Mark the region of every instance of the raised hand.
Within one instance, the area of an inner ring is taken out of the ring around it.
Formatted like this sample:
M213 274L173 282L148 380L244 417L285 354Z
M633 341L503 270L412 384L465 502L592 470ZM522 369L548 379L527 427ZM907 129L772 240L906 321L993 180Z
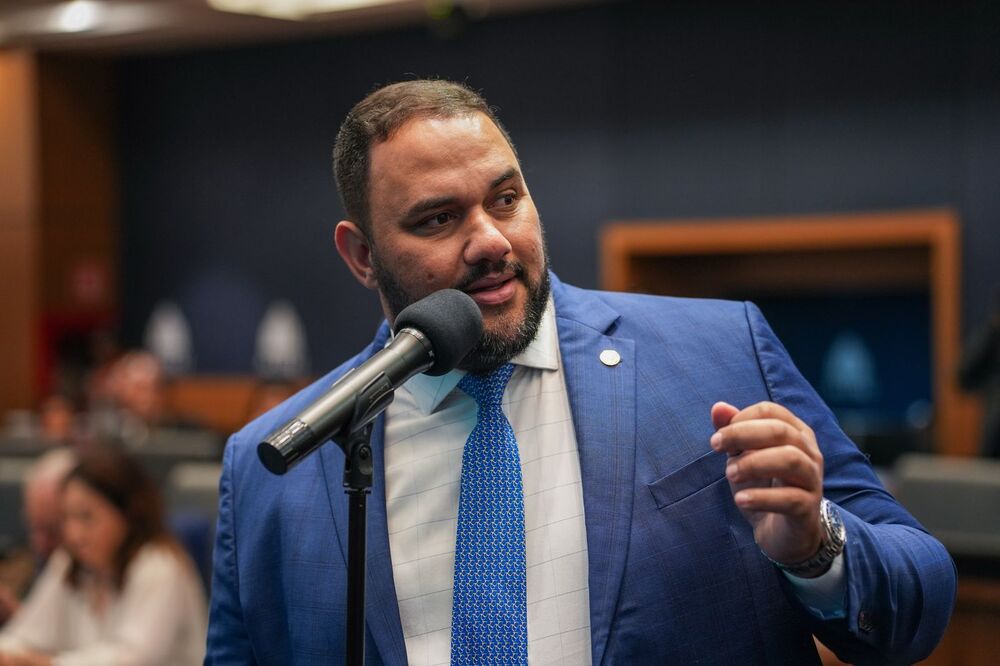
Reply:
M736 505L753 528L755 540L764 553L773 560L787 564L799 563L815 555L820 547L823 534L819 514L823 482L823 459L812 429L786 408L772 402L761 402L741 410L725 402L719 402L712 406L711 415L716 432L709 441L713 449L728 454L726 473Z

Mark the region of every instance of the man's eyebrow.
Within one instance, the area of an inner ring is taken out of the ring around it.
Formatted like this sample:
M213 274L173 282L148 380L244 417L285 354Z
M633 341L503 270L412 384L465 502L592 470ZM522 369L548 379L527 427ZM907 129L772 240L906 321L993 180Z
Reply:
M496 187L508 180L520 176L518 169L514 167L510 167L499 176L492 181L490 185L491 189Z
M405 215L405 219L409 219L431 210L447 206L455 201L454 197L445 196L419 201L408 209Z

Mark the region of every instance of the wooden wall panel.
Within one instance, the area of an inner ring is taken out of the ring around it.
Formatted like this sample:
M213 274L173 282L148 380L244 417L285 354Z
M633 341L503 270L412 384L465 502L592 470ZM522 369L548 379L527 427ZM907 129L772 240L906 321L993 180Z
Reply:
M118 196L114 130L114 100L110 62L55 56L39 58L39 97L41 181L40 207L44 232L41 248L43 306L46 314L106 314L117 309L118 223Z
M0 51L0 298L4 312L0 329L0 415L12 408L31 408L52 383L48 373L54 366L54 343L60 331L52 330L53 322L111 322L118 304L117 270L118 258L117 196L111 61L36 55L28 51Z
M37 269L37 233L38 217L37 202L38 174L37 151L36 64L33 54L25 52L0 50L0 304L3 309L0 324L0 414L10 409L30 407L33 401L35 348L38 300L35 277Z

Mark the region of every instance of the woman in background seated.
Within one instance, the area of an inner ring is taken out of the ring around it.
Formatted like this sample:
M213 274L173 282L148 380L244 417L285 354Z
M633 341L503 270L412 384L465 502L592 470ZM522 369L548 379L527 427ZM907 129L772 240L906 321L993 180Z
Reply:
M173 665L201 664L204 653L207 619L203 588L186 553L166 531L158 492L136 461L115 449L99 448L83 455L62 486L63 547L55 552L21 608L0 633L0 666L43 665Z

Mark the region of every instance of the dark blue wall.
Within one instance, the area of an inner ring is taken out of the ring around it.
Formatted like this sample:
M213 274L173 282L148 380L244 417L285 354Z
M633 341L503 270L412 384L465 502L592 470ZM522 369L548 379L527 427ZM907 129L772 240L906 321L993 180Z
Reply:
M305 318L315 372L330 368L366 341L380 318L375 299L353 281L332 248L332 229L342 212L330 175L329 154L338 124L350 106L378 83L427 74L467 80L496 105L519 147L530 187L546 225L553 264L564 280L597 287L597 231L608 220L641 217L752 215L950 206L960 211L964 227L964 321L983 318L1000 277L1000 13L990 8L916 7L911 4L823 3L791 9L750 12L706 3L624 2L473 22L456 38L440 39L423 27L312 42L134 58L119 62L118 85L122 132L124 333L136 343L154 301L176 299L192 321L199 372L248 371L256 326L268 301L290 298Z

